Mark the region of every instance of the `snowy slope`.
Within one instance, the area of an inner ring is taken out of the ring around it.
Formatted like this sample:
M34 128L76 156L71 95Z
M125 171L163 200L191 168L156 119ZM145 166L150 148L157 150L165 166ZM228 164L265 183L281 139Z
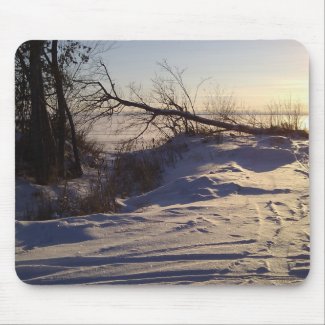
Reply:
M270 284L295 283L307 276L309 268L309 214L308 141L290 139L283 137L263 137L243 136L233 137L225 136L224 144L217 144L213 138L191 137L181 137L173 141L187 142L189 149L175 166L165 170L163 184L153 191L124 200L121 212L117 214L97 214L50 221L16 221L16 268L18 276L25 282L35 284L94 284L98 283L113 284L159 284L163 283L182 284L197 284L216 283L245 284L249 283Z

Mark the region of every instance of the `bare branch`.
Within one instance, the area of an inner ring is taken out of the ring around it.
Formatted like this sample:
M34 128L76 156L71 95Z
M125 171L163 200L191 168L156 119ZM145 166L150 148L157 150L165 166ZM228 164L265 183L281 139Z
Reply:
M141 98L140 102L124 99L118 96L114 89L114 85L107 69L104 70L110 83L113 93L109 92L100 81L94 81L74 80L90 86L98 86L102 90L104 94L100 100L108 103L109 109L111 109L115 104L111 104L111 102L119 104L121 109L126 108L139 109L154 116L143 132L147 130L150 123L152 123L155 118L159 116L171 119L172 128L178 127L177 123L180 119L184 119L186 127L188 122L196 122L205 125L212 126L223 129L254 134L271 134L278 133L280 130L261 128L256 128L236 123L223 120L210 119L188 111L186 101L181 105L176 103L172 87L168 90L165 84L157 82L156 86L158 90L157 93L159 95L158 102L164 105L162 108L147 104ZM234 102L231 95L231 97L224 99L220 102L222 110L229 113L234 107ZM184 86L182 79L179 79L183 71L177 71L177 73L172 71L175 75L176 80L179 80L180 87L184 87L185 91L184 92L191 106L193 104ZM165 69L171 69L167 64ZM100 63L106 68L103 62Z

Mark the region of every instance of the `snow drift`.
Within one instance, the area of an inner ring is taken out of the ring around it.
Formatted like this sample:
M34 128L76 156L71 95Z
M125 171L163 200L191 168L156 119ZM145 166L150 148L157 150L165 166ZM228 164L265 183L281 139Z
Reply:
M98 214L47 221L16 221L16 272L23 281L32 284L157 284L165 283L182 284L226 283L235 284L276 284L300 282L309 272L308 140L293 140L283 137L226 136L223 144L217 144L214 138L192 137L179 137L173 141L186 142L189 149L174 167L165 169L161 186L145 194L121 200L122 210L116 214Z

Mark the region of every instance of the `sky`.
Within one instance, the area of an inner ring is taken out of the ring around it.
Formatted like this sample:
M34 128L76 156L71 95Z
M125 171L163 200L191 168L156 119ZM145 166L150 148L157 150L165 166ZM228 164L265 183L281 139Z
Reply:
M166 59L170 66L186 69L184 76L185 85L193 92L200 81L206 78L210 78L201 89L198 105L202 106L207 94L217 85L229 93L233 93L239 102L244 102L246 107L256 110L265 110L267 104L274 100L292 99L300 102L308 107L309 67L308 54L302 44L292 40L268 41L256 40L258 41L123 41L115 42L113 48L102 54L102 58L107 65L114 82L124 89L132 82L139 84L146 90L150 90L152 86L151 79L155 77L155 73L161 73L161 69L156 63Z

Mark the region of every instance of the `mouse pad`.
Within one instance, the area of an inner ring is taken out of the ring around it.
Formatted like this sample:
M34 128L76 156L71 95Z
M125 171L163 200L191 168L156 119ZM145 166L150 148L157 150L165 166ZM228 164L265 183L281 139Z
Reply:
M233 284L244 285L276 285L300 283L307 277L310 265L309 172L309 122L308 55L304 47L295 40L253 41L109 41L33 40L21 44L15 54L16 235L15 240L16 274L27 284L115 284L148 285L167 284L196 285Z

